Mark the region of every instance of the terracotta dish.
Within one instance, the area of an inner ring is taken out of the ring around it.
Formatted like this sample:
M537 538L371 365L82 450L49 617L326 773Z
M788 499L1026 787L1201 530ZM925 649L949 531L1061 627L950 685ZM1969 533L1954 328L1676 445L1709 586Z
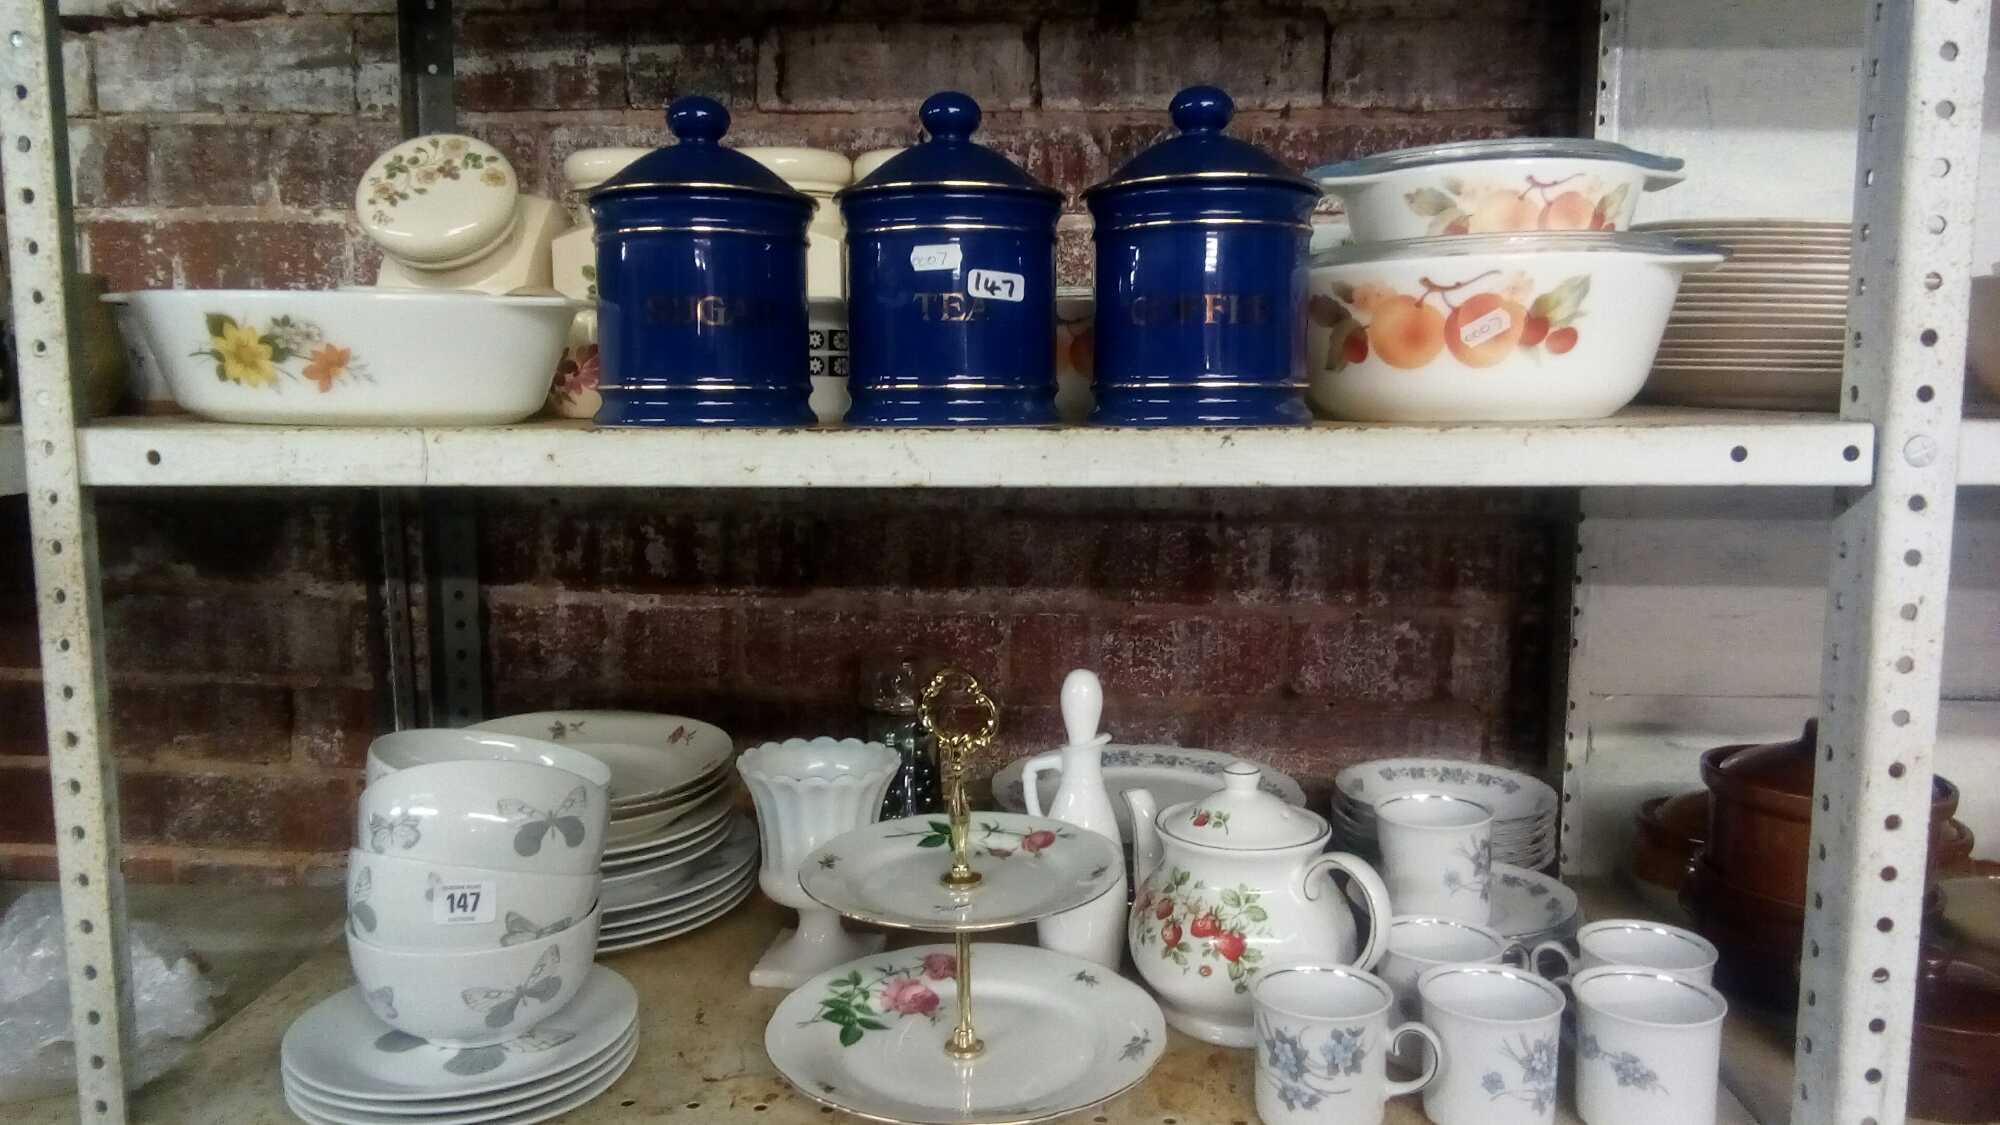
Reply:
M1689 877L1707 835L1708 793L1704 790L1695 790L1668 797L1653 797L1642 804L1637 816L1631 875L1639 890L1655 908L1678 913L1680 892Z
M1945 1122L1988 1122L2000 1120L2000 1046L2000 975L1981 967L1956 961L1935 975L1927 976L1918 998L1907 1108L1912 1117Z

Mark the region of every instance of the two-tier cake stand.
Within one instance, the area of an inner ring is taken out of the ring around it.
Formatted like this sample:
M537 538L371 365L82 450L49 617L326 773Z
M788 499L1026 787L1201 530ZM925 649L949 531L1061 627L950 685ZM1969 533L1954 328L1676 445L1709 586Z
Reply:
M1124 858L1110 839L1057 821L1008 813L970 811L964 786L967 758L993 739L999 709L971 675L947 668L930 681L923 696L923 721L936 740L949 802L947 819L921 816L882 822L844 834L806 857L799 876L808 895L846 916L894 929L953 933L954 944L906 948L856 960L814 978L782 1000L766 1029L766 1049L777 1069L808 1097L863 1118L912 1125L1015 1125L1059 1116L1109 1100L1146 1077L1165 1048L1166 1030L1159 1007L1145 991L1110 968L1031 946L972 942L970 935L1028 923L1091 902L1114 886ZM954 700L978 720L964 729L948 723L946 704ZM979 979L977 1024L973 1002L975 960Z

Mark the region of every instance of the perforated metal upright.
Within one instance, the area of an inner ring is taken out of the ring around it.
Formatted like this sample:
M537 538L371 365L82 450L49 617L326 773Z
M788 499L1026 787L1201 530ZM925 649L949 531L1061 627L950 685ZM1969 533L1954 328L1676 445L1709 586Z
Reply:
M81 1116L86 1122L125 1120L125 1048L132 1024L117 816L116 774L108 746L95 526L90 494L83 488L70 358L78 348L65 280L75 273L66 122L61 85L61 39L54 1L8 0L0 10L0 55L6 69L5 91L0 94L0 172L4 172L12 297L19 367L46 715Z
M1874 485L1844 494L1835 524L1822 679L1822 701L1792 1113L1794 1122L1896 1125L1905 1113L1949 568L1989 5L1973 0L1868 0L1855 190L1853 264L1842 414L1877 426Z

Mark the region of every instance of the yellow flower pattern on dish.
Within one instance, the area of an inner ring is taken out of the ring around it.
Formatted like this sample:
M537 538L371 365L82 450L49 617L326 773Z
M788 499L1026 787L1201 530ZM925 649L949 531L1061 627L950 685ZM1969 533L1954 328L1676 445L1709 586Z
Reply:
M275 316L265 327L221 313L209 313L205 316L208 346L191 354L214 360L216 379L248 388L282 391L288 381L311 383L320 393L332 392L350 380L374 381L364 364L355 360L353 350L327 341L319 325L288 315Z

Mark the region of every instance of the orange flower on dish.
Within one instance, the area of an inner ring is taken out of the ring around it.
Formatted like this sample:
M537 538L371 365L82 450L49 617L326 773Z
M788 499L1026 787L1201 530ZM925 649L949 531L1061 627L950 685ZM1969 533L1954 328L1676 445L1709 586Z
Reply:
M351 358L351 349L325 344L313 352L303 373L306 378L314 382L322 393L330 391L335 381L346 372Z

